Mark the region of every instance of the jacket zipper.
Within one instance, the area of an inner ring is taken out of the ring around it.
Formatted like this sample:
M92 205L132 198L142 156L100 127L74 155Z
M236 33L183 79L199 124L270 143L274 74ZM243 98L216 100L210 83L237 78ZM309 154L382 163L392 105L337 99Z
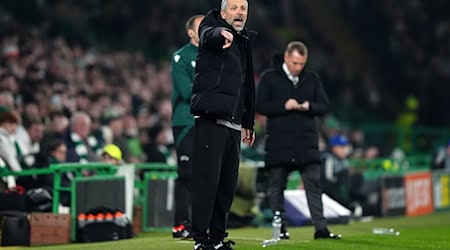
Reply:
M240 99L241 91L242 88L244 83L241 79L241 81L237 94L237 99L234 105L232 117L232 119L233 121L236 115L237 109L238 104Z
M246 86L245 85L245 79L247 78L246 74L247 74L247 70L246 71L246 72L243 72L245 78L243 80L241 77L241 80L239 88L237 94L237 99L234 105L232 117L232 120L234 120L236 115L237 109L238 104L239 104L241 92L242 87ZM247 50L248 48L247 44L248 46L249 39L248 37L241 34L239 35L245 39L244 46L244 52L248 51ZM248 64L248 61L247 55L245 52L245 55L244 55L246 58L245 63ZM247 64L246 68L247 69L247 67L248 66Z

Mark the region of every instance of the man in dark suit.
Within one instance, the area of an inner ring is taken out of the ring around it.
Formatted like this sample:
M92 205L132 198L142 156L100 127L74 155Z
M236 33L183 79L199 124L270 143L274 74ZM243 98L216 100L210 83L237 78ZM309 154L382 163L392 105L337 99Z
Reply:
M274 56L273 68L266 70L262 75L258 85L256 100L256 111L267 117L265 166L270 170L268 195L271 208L273 212L280 211L283 218L284 216L284 191L289 173L294 170L298 170L301 175L307 198L309 208L316 231L314 235L314 239L325 238L340 239L341 236L329 232L326 220L323 214L322 193L320 182L320 169L321 159L318 146L319 136L317 117L323 115L327 112L329 101L317 73L304 69L308 56L307 47L301 42L295 41L288 44L283 56ZM289 235L286 228L286 223L284 218L281 232L281 238L288 239Z

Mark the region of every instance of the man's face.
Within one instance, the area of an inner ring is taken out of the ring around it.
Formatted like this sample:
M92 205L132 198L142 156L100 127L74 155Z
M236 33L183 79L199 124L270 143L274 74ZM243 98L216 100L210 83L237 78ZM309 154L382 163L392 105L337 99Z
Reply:
M74 132L83 139L86 139L89 135L91 131L91 121L86 118L82 117L81 117L73 124L72 129L73 133Z
M17 127L18 124L16 123L11 122L7 121L2 124L2 126L8 133L12 135L13 134L15 134Z
M349 149L348 146L342 145L335 145L337 146L333 146L332 149L333 153L340 159L345 159L347 157Z
M62 163L66 161L67 148L65 144L61 144L51 153L58 161Z
M304 68L306 64L307 60L307 55L302 55L296 50L295 50L290 53L285 53L284 58L284 60L290 73L295 76L299 75L300 73Z
M105 153L102 156L102 162L110 164L118 164L120 163L119 160L116 159Z
M226 6L225 10L221 10L221 17L237 31L241 31L244 29L247 18L248 12L248 4L247 0L228 0L227 6Z
M28 130L29 135L32 142L38 142L43 138L44 128L42 124L33 124Z
M198 47L199 41L198 29L200 24L203 19L203 17L198 17L200 18L196 18L194 22L194 27L188 31L188 34L191 39L192 43Z

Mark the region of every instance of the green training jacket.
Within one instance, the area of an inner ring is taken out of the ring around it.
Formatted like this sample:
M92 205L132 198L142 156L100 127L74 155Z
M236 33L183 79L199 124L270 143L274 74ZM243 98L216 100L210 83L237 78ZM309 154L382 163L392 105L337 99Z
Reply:
M171 99L173 112L172 113L172 126L194 126L194 120L193 116L190 112L190 99L192 95L192 83L194 78L196 58L199 49L191 43L189 43L173 53L171 63L171 70L173 85L172 95Z

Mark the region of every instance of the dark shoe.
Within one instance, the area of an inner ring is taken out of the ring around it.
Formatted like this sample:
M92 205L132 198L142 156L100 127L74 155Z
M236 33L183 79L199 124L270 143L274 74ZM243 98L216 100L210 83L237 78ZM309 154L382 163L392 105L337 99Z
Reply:
M280 232L280 239L286 239L284 240L290 239L290 235L286 228L284 227L286 226L282 226Z
M172 234L173 238L178 238L182 237L182 233L185 229L186 227L182 224L175 226L172 228Z
M220 243L214 244L211 246L213 247L209 249L214 250L233 250L232 245L235 245L235 242L230 240L226 242L222 241L218 242Z
M212 245L210 245L202 243L197 243L195 244L193 249L196 250L209 250L214 249Z
M336 234L332 233L326 228L324 229L323 229L316 231L314 235L314 239L340 239L343 237L339 234Z
M180 236L181 239L189 239L193 238L193 232L191 228L190 227L186 227L185 229L181 231Z

